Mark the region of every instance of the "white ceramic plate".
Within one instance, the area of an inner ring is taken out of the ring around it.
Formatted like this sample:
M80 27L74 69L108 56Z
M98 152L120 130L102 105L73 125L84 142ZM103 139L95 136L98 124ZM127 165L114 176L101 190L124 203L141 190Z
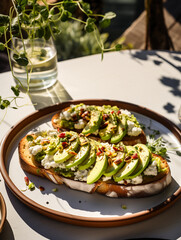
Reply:
M181 195L181 180L180 176L181 162L180 157L176 154L175 147L179 151L181 140L181 134L179 129L172 123L160 115L142 107L132 104L118 101L100 100L81 100L77 101L72 101L46 108L36 112L25 118L10 131L3 142L1 152L1 172L8 186L22 202L39 212L52 218L62 221L75 224L90 226L115 226L128 224L149 218L165 210L177 200ZM22 170L19 163L18 148L19 141L30 131L35 128L42 129L52 128L51 123L51 118L57 111L70 105L79 103L80 102L87 104L95 104L99 105L108 104L115 105L128 110L134 113L138 120L146 126L146 134L154 133L151 129L159 130L161 135L166 141L169 148L174 150L168 151L169 159L169 165L171 169L172 177L172 182L170 186L166 188L163 192L155 196L144 198L132 199L122 198L109 198L96 193L92 194L85 193L80 191L72 190L63 185L57 185L47 180L27 173ZM23 191L26 187L24 180L25 175L34 183L36 187L34 191ZM45 191L40 191L39 186L45 187ZM51 190L55 188L59 189L56 193ZM123 209L122 205L126 205L127 209Z

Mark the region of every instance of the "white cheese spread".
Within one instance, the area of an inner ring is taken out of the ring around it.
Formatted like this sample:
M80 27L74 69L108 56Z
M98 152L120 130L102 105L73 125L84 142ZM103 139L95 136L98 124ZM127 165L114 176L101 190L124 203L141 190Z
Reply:
M125 184L125 180L127 184L131 184L135 185L140 184L143 182L143 178L142 175L140 175L132 179L128 179L124 180L118 182L118 184Z
M86 123L87 122L82 119L79 119L77 123L74 124L74 128L77 129L83 129L85 127Z
M38 153L42 151L42 146L40 145L36 145L31 147L30 146L29 150L32 155L36 155Z
M120 109L121 113L122 114L126 115L130 117L131 117L131 112L127 111L129 110L124 109Z
M74 180L83 181L87 181L88 170L78 170L78 171L74 173Z
M150 176L148 175L155 176L157 175L157 165L156 161L153 161L146 169L143 173L145 174L143 175L147 175Z
M133 122L129 120L127 120L128 128L128 133L127 131L128 135L133 136L137 136L141 133L142 129L140 127L136 127L134 123L135 122Z
M53 168L59 167L59 164L54 162L53 159L53 155L46 155L42 161L41 160L41 165L46 169L48 169L52 167Z
M143 178L142 175L140 175L132 179L131 183L135 185L140 184L143 182Z

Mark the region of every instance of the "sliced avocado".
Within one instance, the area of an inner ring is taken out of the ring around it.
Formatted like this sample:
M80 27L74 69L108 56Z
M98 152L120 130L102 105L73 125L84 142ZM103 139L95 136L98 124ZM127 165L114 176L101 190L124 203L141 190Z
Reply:
M113 162L112 160L112 162L107 168L105 171L104 175L108 177L112 176L118 172L123 166L124 165L124 161L125 153L121 152L120 151Z
M113 110L113 113L111 112L108 113L110 117L109 118L109 122L107 126L103 129L100 129L99 134L100 138L104 141L106 141L110 139L113 134L117 131L117 120L116 115Z
M136 148L139 156L139 161L137 166L133 173L131 175L130 174L128 178L131 179L135 178L135 177L140 175L145 169L148 165L150 160L151 155L149 150L146 145L142 144L136 144L134 147Z
M88 140L87 143L81 146L80 147L79 151L78 151L77 155L76 155L72 157L67 161L66 160L65 166L66 164L66 168L70 168L76 166L77 166L81 163L86 159L88 158L90 151L90 144Z
M61 119L60 124L59 122L60 128L61 128L73 130L74 128L74 122L70 120Z
M126 178L127 177L134 171L138 164L139 158L134 159L130 158L130 161L125 163L125 165L114 175L113 176L113 177L116 183L117 182L118 182ZM135 148L131 146L127 146L127 148L128 156L136 154L137 152Z
M54 161L57 163L61 163L66 161L74 155L70 154L72 153L70 152L77 151L78 148L80 143L78 135L77 135L76 139L71 142L70 146L64 149L63 152L59 153L58 151L54 156Z
M127 121L125 116L121 116L123 117L118 117L119 122L118 123L118 127L117 131L111 138L110 142L113 143L117 143L121 141L126 134L127 132Z
M104 155L97 156L96 161L96 162L93 168L89 173L87 177L87 184L91 184L95 182L100 179L100 178L107 167L107 157L104 153Z
M90 120L87 124L83 130L82 133L85 135L93 133L98 129L101 123L102 119L102 113L101 111L93 110L92 109L91 114Z
M91 146L90 153L89 157L84 160L79 166L79 168L78 166L79 170L84 170L89 168L96 160L96 149L95 145L91 140L90 144Z

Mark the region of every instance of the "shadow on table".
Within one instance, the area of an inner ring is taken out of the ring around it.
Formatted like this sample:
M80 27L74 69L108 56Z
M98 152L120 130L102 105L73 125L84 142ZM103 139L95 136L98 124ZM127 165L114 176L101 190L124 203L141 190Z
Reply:
M8 221L6 219L2 232L0 234L0 239L3 240L15 240L15 239L12 228L11 227Z
M41 91L37 91L31 92L30 93L32 104L34 104L35 109L38 110L45 107L53 105L57 103L60 103L68 100L72 100L72 98L59 81L57 81L53 86L47 89Z
M179 64L181 61L181 57L176 55L179 53L177 52L172 51L172 56L170 53L169 57L174 60L173 62L162 56L157 52L159 51L143 51L137 50L139 51L131 52L130 50L131 57L135 60L142 60L147 61L148 59L151 63L151 60L155 65L159 66L164 62L166 62L167 63L180 72L181 72L181 66L177 66L175 62L178 61ZM181 95L180 85L181 83L181 79L173 78L167 76L163 76L157 81L160 81L164 86L168 88L170 93L179 98ZM167 102L163 107L167 112L168 113L173 113L177 114L177 113L179 106L176 106L171 103L172 102ZM181 124L178 124L179 127L181 127ZM178 104L181 104L179 101L178 100ZM169 51L165 51L163 52L168 52L169 54Z
M181 80L181 79L179 79L171 78L163 76L160 80L161 83L166 86L170 88L170 92L175 96L181 96L181 90L179 88Z
M134 53L130 51L131 57L135 59L144 60L146 61L147 60L151 61L150 57L155 56L159 59L152 59L152 60L154 64L159 66L160 65L164 62L166 62L174 68L180 72L181 72L181 66L178 66L172 62L162 56L157 52L159 51L149 50L151 51L147 51L137 50L139 51L135 51ZM176 54L180 54L180 53L172 51L173 52L165 51L162 52L172 53L173 54L169 57L176 61L180 62L181 60L181 58ZM160 50L159 52L161 52Z

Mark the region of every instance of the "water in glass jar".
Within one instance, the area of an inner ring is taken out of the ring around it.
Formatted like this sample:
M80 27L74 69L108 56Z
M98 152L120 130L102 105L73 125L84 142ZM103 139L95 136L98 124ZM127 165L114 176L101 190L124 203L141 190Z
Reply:
M29 61L29 63L26 67L18 65L14 59L12 57L13 69L15 77L19 79L24 87L26 88L28 87L27 74L27 70L30 79L29 86L30 91L33 91L45 89L51 86L56 82L57 78L57 55L54 46L50 45L49 44L40 46L40 42L36 43L35 41L32 46L31 44L26 44L26 53L28 57ZM24 51L22 46L19 50L20 53ZM17 79L14 80L18 83Z

